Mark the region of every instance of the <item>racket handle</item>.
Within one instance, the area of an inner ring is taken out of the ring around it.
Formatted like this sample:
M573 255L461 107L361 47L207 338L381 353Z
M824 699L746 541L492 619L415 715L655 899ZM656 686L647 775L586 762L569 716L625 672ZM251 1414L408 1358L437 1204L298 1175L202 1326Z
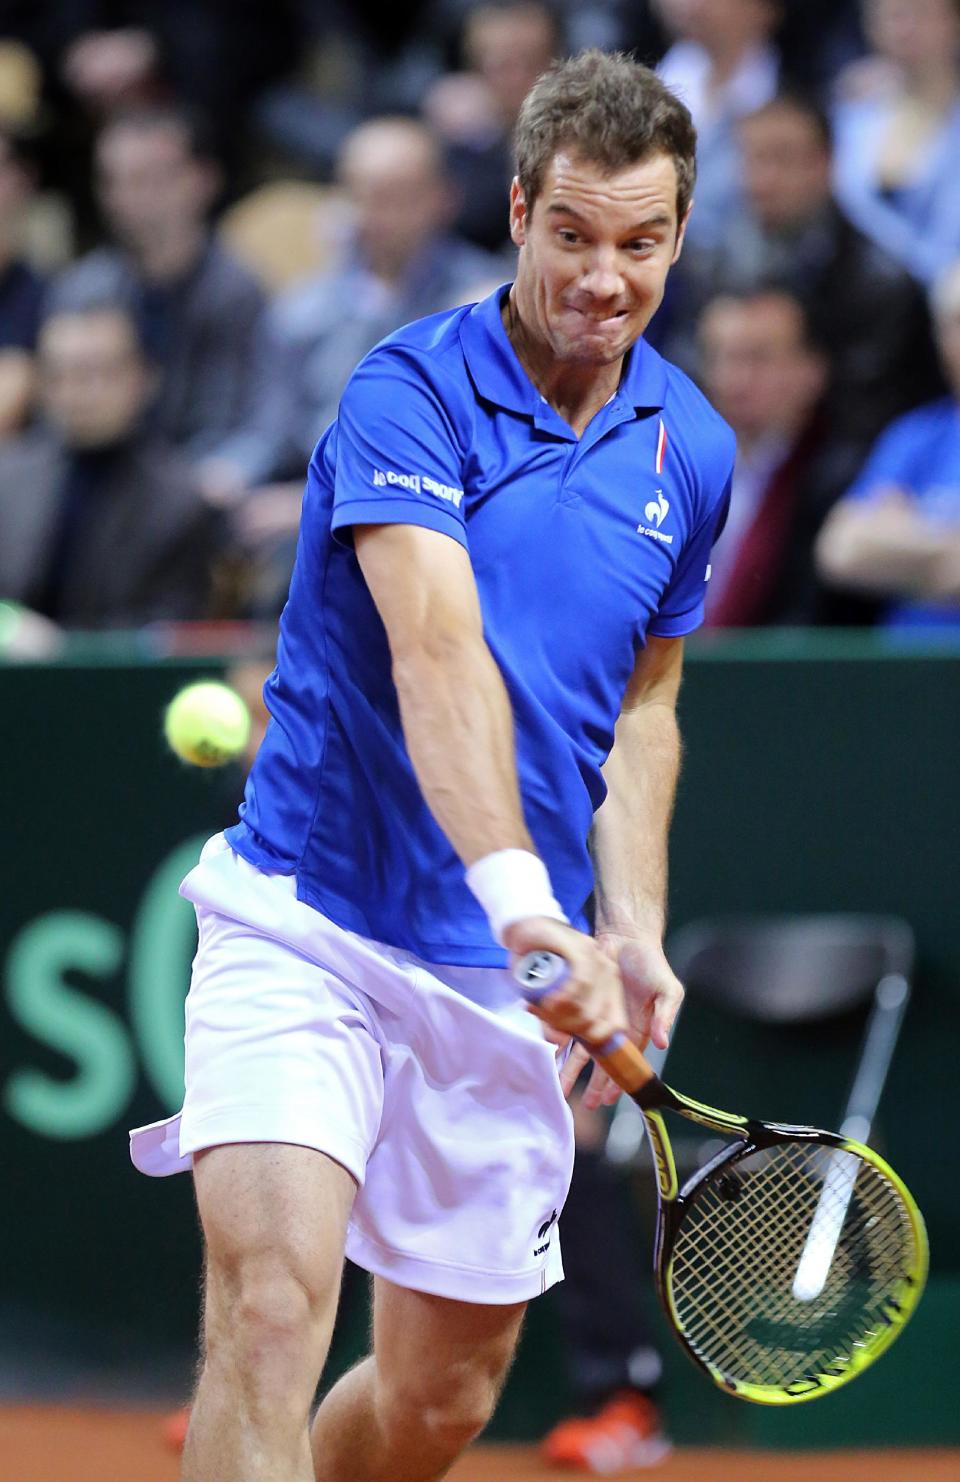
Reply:
M655 1078L655 1073L640 1050L623 1031L616 1031L602 1046L582 1041L591 1056L623 1091L633 1096ZM513 976L529 1003L538 1004L559 988L568 975L568 965L561 955L548 951L535 951L523 955L513 967Z

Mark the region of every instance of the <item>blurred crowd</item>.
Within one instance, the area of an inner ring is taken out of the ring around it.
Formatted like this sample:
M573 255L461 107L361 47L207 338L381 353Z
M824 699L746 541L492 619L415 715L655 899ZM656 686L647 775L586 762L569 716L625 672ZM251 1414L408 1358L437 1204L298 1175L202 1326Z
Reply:
M285 598L306 464L356 362L385 334L414 318L484 296L514 275L507 220L511 130L523 95L550 60L587 46L626 49L656 68L690 106L699 130L700 174L688 240L648 339L698 381L739 436L732 515L715 555L707 625L828 624L955 627L960 610L960 0L425 0L389 8L339 0L0 0L0 596L63 628L135 628L165 620L276 618Z

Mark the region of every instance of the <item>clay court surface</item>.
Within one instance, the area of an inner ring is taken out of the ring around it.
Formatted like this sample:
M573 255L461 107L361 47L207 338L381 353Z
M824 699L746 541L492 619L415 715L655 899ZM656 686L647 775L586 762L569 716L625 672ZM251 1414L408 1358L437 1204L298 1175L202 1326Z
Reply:
M161 1432L163 1414L151 1411L121 1411L25 1406L0 1409L0 1476L4 1482L178 1482L177 1457L164 1447ZM661 1482L956 1482L960 1476L960 1452L939 1450L813 1453L789 1456L779 1453L682 1450L653 1470L621 1473L620 1477L655 1478ZM451 1474L451 1482L551 1482L578 1474L547 1468L526 1448L492 1447L475 1449Z

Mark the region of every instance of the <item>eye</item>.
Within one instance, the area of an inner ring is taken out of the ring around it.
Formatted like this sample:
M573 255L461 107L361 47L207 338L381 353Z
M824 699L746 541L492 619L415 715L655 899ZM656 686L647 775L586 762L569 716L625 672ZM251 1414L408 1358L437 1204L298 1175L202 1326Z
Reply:
M568 227L562 227L558 229L558 235L561 241L567 244L573 245L579 240L578 235L574 230Z
M654 251L658 245L655 241L647 239L636 239L626 244L628 251L638 255L646 255Z

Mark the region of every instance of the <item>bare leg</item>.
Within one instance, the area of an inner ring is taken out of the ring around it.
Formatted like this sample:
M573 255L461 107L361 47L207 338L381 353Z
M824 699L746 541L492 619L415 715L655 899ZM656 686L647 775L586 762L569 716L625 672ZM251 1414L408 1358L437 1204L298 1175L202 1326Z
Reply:
M515 1348L526 1304L491 1306L457 1302L404 1289L377 1278L374 1309L374 1354L341 1379L321 1405L313 1426L312 1444L317 1482L432 1482L445 1476L453 1462L490 1420Z
M203 1366L186 1442L181 1475L183 1482L314 1482L308 1435L309 1413L332 1333L340 1285L346 1224L357 1186L340 1165L314 1150L282 1144L244 1144L211 1149L196 1159L195 1183L207 1250Z

